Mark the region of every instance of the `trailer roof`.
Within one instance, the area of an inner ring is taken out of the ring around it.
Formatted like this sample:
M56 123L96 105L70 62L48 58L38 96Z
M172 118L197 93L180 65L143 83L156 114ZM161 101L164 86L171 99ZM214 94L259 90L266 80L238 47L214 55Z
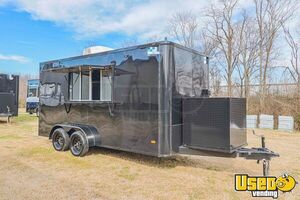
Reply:
M199 54L205 57L209 57L198 51L173 42L169 41L159 41L157 42L147 43L145 44L132 46L130 47L121 48L108 51L97 53L85 55L76 56L65 58L53 60L42 62L39 64L45 64L60 61L65 61L88 57L98 55L103 55L108 54L125 51L132 50L140 48L143 48L151 46L164 45L172 45L185 50L188 51L198 54Z
M10 74L0 73L0 76L18 76L20 75Z

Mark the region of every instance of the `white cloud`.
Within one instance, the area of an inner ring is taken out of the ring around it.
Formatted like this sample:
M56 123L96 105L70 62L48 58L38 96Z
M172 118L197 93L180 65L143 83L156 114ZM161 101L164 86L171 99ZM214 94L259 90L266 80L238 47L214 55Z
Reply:
M25 63L29 62L29 59L26 57L18 55L6 55L0 54L0 62L1 60L8 61L15 61L21 63Z
M130 34L136 34L149 37L155 34L163 33L165 30L165 26L170 16L176 12L191 10L197 13L201 14L202 9L207 5L207 1L203 0L166 0L162 1L158 0L125 0L121 1L117 0L63 0L38 0L18 0L10 2L20 11L24 11L30 13L33 19L40 20L45 20L54 22L59 25L69 28L75 31L77 37L92 37L114 32Z
M5 5L10 2L8 1L10 0L0 0L0 6Z
M53 22L62 27L66 27L74 31L77 38L82 38L98 36L114 32L119 33L124 33L130 35L136 35L141 39L146 40L157 36L164 37L166 34L166 26L170 17L175 13L179 11L192 11L197 15L202 16L212 2L218 6L221 1L217 0L206 1L208 0L74 0L0 0L0 4L10 2L17 10L26 12L30 14L34 20L44 20ZM239 5L240 8L246 8L253 7L253 2L248 0L240 0ZM203 20L203 18L198 19Z

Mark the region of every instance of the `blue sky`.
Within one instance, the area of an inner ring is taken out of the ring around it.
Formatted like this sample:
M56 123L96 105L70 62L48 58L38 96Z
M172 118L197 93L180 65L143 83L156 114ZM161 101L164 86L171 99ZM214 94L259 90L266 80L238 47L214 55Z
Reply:
M166 25L170 16L179 11L192 11L199 12L203 7L205 0L126 0L37 0L0 0L0 22L1 26L0 49L0 73L32 74L37 76L40 62L59 58L80 55L85 46L100 45L118 49L126 44L141 43L157 40L162 40L166 35L167 30Z
M138 43L143 43L156 40L163 40L168 34L168 21L175 12L191 11L199 17L199 26L204 25L203 14L209 5L206 0L75 0L0 0L0 23L1 27L0 38L0 73L30 74L34 75L38 75L39 63L43 61L80 55L85 47L96 45L100 45L115 48L119 48L129 44ZM246 0L240 0L238 5L242 8L249 9L252 1ZM300 18L299 14L291 24L295 27ZM218 5L219 0L210 0Z
M34 20L29 13L18 11L11 7L0 7L0 22L1 26L0 49L0 55L7 58L0 59L0 73L6 73L29 74L37 75L39 70L39 62L54 59L80 55L85 47L93 45L102 45L117 48L124 39L123 35L114 33L107 35L103 35L96 37L80 39L76 38L73 31L63 26L58 25L52 22L40 20ZM17 58L13 58L14 55Z

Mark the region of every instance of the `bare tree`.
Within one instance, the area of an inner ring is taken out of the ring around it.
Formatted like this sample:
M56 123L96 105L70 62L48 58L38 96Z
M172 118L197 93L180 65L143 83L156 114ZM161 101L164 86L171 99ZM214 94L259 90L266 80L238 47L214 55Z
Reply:
M198 28L197 17L190 11L186 12L179 12L174 14L169 21L169 26L170 30L169 31L170 35L176 39L179 43L187 47L194 48L195 46L195 42L197 34Z
M233 73L237 62L238 54L240 54L236 50L236 39L238 35L236 31L236 22L234 22L234 13L237 7L238 0L221 0L222 4L221 8L217 8L212 6L208 13L209 22L211 25L207 30L211 35L211 39L218 41L218 48L223 55L225 59L226 66L225 71L226 75L225 77L228 86L227 93L228 96L232 96L232 85L233 87L232 78Z
M292 34L290 30L286 27L283 25L284 32L285 34L285 38L290 49L291 53L290 62L290 67L289 65L286 69L290 72L290 74L293 79L297 84L297 94L298 102L297 111L299 111L300 103L300 67L299 63L300 55L300 34L299 30L295 32L297 33L296 34Z
M222 73L216 62L215 63L213 59L213 62L210 63L210 68L209 73L210 77L209 77L211 94L214 96L219 96L221 92L221 87Z
M209 77L210 87L212 94L212 95L217 96L220 94L220 89L222 76L222 72L217 62L216 55L217 52L218 42L215 38L209 36L209 34L205 28L201 30L199 35L200 39L200 48L204 55L208 55L210 59L209 64Z
M279 31L282 26L286 21L292 17L295 8L295 4L294 0L253 0L255 4L256 17L257 27L258 25L259 41L259 80L260 86L259 91L260 99L259 112L261 113L264 107L267 90L267 78L275 46L274 47L275 42L278 37Z
M257 39L258 37L258 33L256 29L255 28L255 21L244 11L242 15L243 20L241 21L238 42L239 53L237 69L240 81L240 96L248 98L249 97L250 89L250 83L253 76L257 69L258 51L258 45L259 43Z
M217 51L218 45L218 41L213 37L211 37L207 27L205 27L200 31L199 35L200 41L200 48L202 53L213 58L215 55Z

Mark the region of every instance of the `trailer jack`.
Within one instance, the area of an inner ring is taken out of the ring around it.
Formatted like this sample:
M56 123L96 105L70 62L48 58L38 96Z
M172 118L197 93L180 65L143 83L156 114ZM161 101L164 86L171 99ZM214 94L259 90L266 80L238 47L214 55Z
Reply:
M265 147L265 139L264 135L257 135L253 129L253 134L261 138L261 147L259 148L241 148L236 151L238 157L242 157L248 160L257 160L258 165L261 161L263 165L263 176L268 176L269 172L270 160L274 157L279 157L279 154L272 151Z

